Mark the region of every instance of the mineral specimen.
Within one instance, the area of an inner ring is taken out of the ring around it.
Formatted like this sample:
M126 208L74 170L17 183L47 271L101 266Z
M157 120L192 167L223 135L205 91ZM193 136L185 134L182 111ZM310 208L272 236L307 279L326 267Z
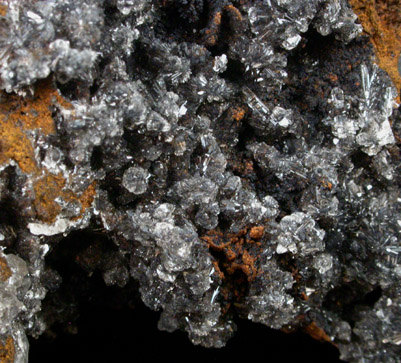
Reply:
M160 312L159 330L185 330L193 343L208 347L222 347L234 333L238 317L286 331L300 329L331 342L340 350L342 359L352 362L400 362L401 350L401 271L400 118L395 101L397 93L387 74L374 63L374 54L347 0L259 0L255 1L157 0L8 0L0 6L0 322L0 345L5 362L28 362L28 335L38 337L57 319L48 312L55 311L64 325L70 316L62 294L56 295L65 277L52 260L60 251L58 246L80 229L103 238L86 241L86 246L68 248L76 263L89 274L100 271L107 286L116 285L123 290L133 280L145 305Z

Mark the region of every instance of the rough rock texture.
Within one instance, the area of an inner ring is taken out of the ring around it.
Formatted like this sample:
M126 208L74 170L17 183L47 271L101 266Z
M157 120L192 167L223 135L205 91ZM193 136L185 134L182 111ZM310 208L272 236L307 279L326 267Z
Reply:
M53 261L71 257L88 275L100 270L105 282L131 291L133 282L145 305L160 312L159 330L185 330L192 342L207 347L222 347L234 333L236 316L287 331L302 329L317 339L329 341L339 348L342 359L352 362L399 362L401 353L400 236L401 219L400 172L400 111L394 111L397 93L386 73L374 64L374 53L346 0L185 1L107 0L9 1L0 6L0 205L0 361L24 363L28 360L27 334L37 337L56 322L73 321L68 294L82 293L84 288L68 281ZM97 237L63 251L57 248L79 230Z

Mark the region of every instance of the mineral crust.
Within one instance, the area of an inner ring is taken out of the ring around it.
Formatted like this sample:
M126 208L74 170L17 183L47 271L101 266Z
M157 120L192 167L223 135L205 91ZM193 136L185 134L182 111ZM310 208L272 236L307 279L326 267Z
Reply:
M396 108L397 91L386 72L376 65L372 48L347 0L259 0L255 1L201 0L8 0L0 5L0 270L0 362L28 362L29 345L27 335L37 337L51 328L54 321L64 324L72 319L64 294L56 294L66 280L56 261L69 257L89 275L100 271L106 285L126 289L134 283L145 306L160 312L159 329L171 332L185 330L191 342L207 347L223 347L236 330L235 319L243 318L285 331L301 330L338 347L343 360L354 362L401 362L401 233L400 157L401 113ZM86 243L60 249L81 230ZM74 295L81 291L77 285L67 286Z

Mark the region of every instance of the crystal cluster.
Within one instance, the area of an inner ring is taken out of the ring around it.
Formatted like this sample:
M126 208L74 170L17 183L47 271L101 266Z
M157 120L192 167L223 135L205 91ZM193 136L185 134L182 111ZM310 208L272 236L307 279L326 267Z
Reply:
M401 226L400 157L394 125L400 121L399 113L393 115L396 93L387 75L377 67L360 25L346 0L306 0L212 1L90 0L10 1L3 3L0 18L0 72L1 102L17 98L21 104L42 97L39 85L46 81L55 92L49 103L33 113L34 124L21 121L26 112L21 110L12 141L6 132L0 131L0 266L0 346L11 337L15 350L15 363L28 361L28 335L39 336L49 325L45 301L64 283L56 268L47 266L47 258L70 233L79 230L102 234L110 241L109 252L101 254L94 243L78 263L90 272L99 267L106 284L125 288L130 281L136 282L143 304L161 313L158 328L167 331L184 330L194 344L221 348L235 332L235 318L249 319L275 329L292 330L317 326L340 351L342 359L352 362L397 362L401 353L400 230ZM1 108L0 126L7 125L16 107ZM44 131L42 109L50 110L51 127ZM62 300L58 312L62 320ZM27 140L27 148L18 146Z

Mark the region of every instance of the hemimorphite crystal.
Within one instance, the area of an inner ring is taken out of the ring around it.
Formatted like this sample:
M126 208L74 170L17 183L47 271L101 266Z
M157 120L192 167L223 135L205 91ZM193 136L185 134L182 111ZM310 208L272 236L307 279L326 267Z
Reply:
M127 169L124 173L122 183L125 188L130 192L138 195L142 194L146 192L148 183L148 179L150 176L146 169L138 166L134 166Z
M28 355L27 335L37 336L53 321L41 319L42 299L57 290L63 277L47 265L47 251L63 248L63 235L74 239L72 232L83 228L88 249L71 254L87 272L99 271L106 284L126 289L134 279L144 305L160 312L159 328L167 331L184 330L194 344L221 348L234 333L237 315L276 329L318 326L349 361L396 362L400 355L400 260L401 197L399 191L398 111L394 112L396 94L387 75L372 63L372 55L347 0L186 1L92 0L9 1L0 20L0 88L4 90L0 124L0 209L11 215L0 215L0 338L11 335L16 348L16 362L25 362ZM57 297L60 324L69 320L64 301ZM374 303L364 303L378 294Z

